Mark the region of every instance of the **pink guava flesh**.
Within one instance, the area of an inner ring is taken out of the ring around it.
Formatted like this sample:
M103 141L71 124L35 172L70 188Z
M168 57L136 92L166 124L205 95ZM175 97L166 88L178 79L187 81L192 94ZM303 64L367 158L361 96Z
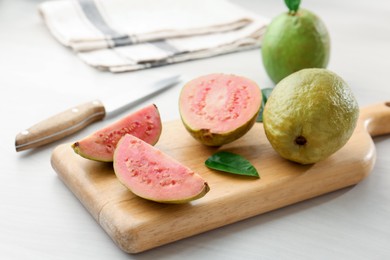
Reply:
M235 134L239 137L243 135L242 130L239 134L234 131L238 129L245 129L247 132L253 124L260 109L262 96L261 91L256 83L244 77L234 75L220 74L211 74L194 79L184 86L180 95L179 104L180 112L182 120L187 129L196 137L198 135L192 132L201 131L206 134L213 135L223 135L228 133ZM243 127L250 122L251 126ZM229 138L230 141L236 138Z
M167 203L184 203L204 196L209 190L207 183L203 180L201 176L180 163L160 150L131 135L125 135L119 142L114 154L114 170L117 177L121 183L137 196L150 200Z
M76 153L84 157L92 160L109 162L113 160L113 154L119 140L126 134L134 135L148 143L154 145L158 141L161 134L162 128L161 120L159 112L156 106L152 104L141 109L100 130L97 131L83 139L73 144L72 147Z

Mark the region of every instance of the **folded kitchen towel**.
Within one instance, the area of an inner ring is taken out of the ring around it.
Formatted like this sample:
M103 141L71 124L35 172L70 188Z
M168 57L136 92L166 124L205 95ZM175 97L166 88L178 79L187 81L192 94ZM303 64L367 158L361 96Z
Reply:
M214 56L232 52L250 49L259 46L263 30L259 23L254 23L237 31L228 32L221 34L214 34L199 36L180 38L176 38L141 44L118 47L87 52L79 52L78 56L88 64L101 70L107 70L113 72L121 72L132 71L175 63Z
M56 0L42 3L39 7L39 11L50 31L59 42L75 51L81 59L90 65L100 69L115 72L130 71L212 56L252 48L259 46L268 20L232 4L225 0L215 0L211 1L201 0Z

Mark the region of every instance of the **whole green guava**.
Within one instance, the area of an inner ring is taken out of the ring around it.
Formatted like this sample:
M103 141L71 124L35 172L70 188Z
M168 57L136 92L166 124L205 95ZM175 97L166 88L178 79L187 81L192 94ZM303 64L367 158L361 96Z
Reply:
M267 73L274 83L278 83L282 79L292 73L305 68L326 68L329 60L330 52L330 39L329 34L324 24L319 17L307 10L303 9L299 9L295 11L283 13L272 20L265 33L262 43L261 51L262 55L262 60Z
M265 106L263 114L263 120L265 133L273 148L284 158L302 164L311 164L317 162L326 158L344 146L352 135L357 123L359 112L358 104L351 90L344 80L336 74L326 69L312 68L314 69L304 69L288 76L278 83L272 92Z

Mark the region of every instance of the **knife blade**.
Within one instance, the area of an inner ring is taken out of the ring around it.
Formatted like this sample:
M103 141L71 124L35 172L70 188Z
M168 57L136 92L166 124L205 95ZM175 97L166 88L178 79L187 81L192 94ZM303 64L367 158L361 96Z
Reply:
M41 146L63 138L80 130L94 122L116 116L160 93L177 84L180 80L180 75L175 75L157 81L145 90L141 96L126 99L125 103L117 102L113 102L109 100L103 102L97 99L71 108L48 118L17 134L15 140L15 148L17 152Z

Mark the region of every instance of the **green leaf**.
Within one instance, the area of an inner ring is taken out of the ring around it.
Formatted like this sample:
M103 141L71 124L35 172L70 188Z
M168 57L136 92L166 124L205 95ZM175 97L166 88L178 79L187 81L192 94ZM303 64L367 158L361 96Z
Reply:
M274 88L264 88L266 89L262 89L262 103L261 108L256 121L259 122L263 122L263 113L264 107L273 89Z
M298 8L299 10L300 2L302 1L298 0L285 0L285 4L286 4L290 12L297 12Z
M205 162L206 166L212 169L226 172L240 175L251 176L255 177L260 178L258 173L254 166L247 160L240 155L225 151L221 151L214 154L208 158Z

